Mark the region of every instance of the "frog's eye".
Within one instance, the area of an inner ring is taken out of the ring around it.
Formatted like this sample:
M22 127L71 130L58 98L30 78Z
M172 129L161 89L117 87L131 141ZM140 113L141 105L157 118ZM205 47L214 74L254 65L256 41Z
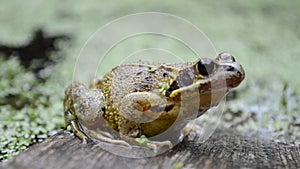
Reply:
M206 76L212 73L213 73L213 72L215 68L215 64L211 59L207 58L204 58L200 60L196 65L196 69L198 72L200 74L204 76Z

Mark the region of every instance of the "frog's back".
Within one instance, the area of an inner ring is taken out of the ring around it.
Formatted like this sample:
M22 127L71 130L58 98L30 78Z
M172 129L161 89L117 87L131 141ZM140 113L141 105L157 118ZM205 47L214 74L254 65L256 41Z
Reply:
M154 91L160 89L162 84L165 83L170 84L174 79L177 75L179 70L183 69L185 67L189 67L192 63L188 62L183 64L182 63L176 64L169 64L155 63L142 62L138 63L130 63L121 65L116 67L110 72L104 76L105 77L98 82L95 87L102 89L107 99L112 99L117 100L121 98L130 93L137 92Z
M97 88L101 88L105 94L106 98L109 99L119 100L121 98L130 93L137 92L152 91L160 88L160 84L168 81L168 77L164 77L157 69L157 65L142 65L144 64L133 65L127 64L129 65L123 65L115 68L109 73L97 84Z

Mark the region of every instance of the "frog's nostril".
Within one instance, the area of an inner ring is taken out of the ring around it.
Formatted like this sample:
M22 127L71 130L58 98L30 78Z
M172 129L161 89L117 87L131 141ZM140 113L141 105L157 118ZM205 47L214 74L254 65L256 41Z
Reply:
M233 66L229 65L226 67L227 72L228 71L234 71L235 69Z

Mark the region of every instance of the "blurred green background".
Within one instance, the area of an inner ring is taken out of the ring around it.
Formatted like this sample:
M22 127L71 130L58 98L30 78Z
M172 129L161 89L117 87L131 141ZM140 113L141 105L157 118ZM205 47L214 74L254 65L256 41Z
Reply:
M119 1L98 1L94 0L87 2L72 0L61 1L57 0L48 1L34 0L23 1L19 0L4 1L0 0L0 43L7 45L21 45L29 41L35 29L42 28L48 35L65 34L72 36L71 42L59 44L62 50L52 55L62 55L64 59L54 66L44 68L50 75L44 83L40 82L31 71L22 67L16 58L4 59L7 57L0 57L0 73L1 77L0 86L0 160L13 156L35 142L43 140L49 135L60 129L64 126L62 101L65 87L71 82L74 65L81 48L89 37L99 28L109 22L122 16L139 12L160 12L169 13L187 19L204 32L213 43L218 51L227 51L233 54L243 66L246 72L246 78L242 85L237 89L237 95L232 101L228 101L227 111L224 116L222 125L239 129L244 132L256 131L261 130L273 139L292 144L299 144L300 123L299 112L299 105L300 79L298 73L300 62L300 1L281 1L269 0L237 1L233 0L223 1L212 1L208 0L200 1L193 0L185 1ZM7 99L8 94L16 96L13 101ZM122 57L122 49L113 56ZM177 47L167 44L161 44L168 46L172 49Z

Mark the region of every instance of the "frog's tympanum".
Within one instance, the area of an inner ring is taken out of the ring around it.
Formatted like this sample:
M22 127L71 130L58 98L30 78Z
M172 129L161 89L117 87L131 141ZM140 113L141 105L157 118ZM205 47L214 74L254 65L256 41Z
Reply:
M210 108L217 105L228 92L229 90L238 86L243 80L245 76L244 71L240 64L236 62L233 56L228 53L221 53L215 59L207 58L201 58L194 62L169 64L141 62L129 64L123 64L114 68L102 78L93 81L90 87L87 87L83 84L79 82L73 82L66 90L65 94L64 107L66 124L71 126L74 133L85 142L88 138L96 139L104 142L126 146L140 145L138 138L146 138L148 139L144 146L154 149L165 146L172 147L174 140L180 139L186 130L186 126L189 121L195 119L200 116Z

